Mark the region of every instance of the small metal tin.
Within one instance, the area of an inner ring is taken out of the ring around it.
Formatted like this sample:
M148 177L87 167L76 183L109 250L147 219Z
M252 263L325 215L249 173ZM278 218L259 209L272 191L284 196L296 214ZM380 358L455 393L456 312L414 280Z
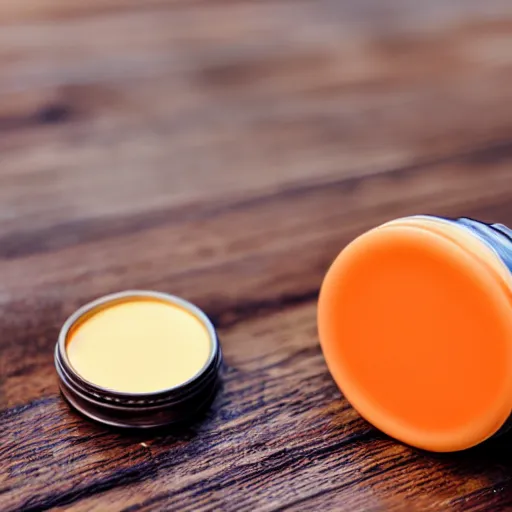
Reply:
M219 383L219 370L222 359L221 348L213 325L206 315L198 308L191 303L178 297L159 292L134 290L107 295L87 304L80 308L68 318L61 329L55 351L55 363L61 391L65 399L75 408L87 417L110 426L130 428L151 428L189 421L210 405L216 393ZM67 354L67 342L71 329L80 322L100 311L115 304L137 299L138 298L159 300L181 308L194 315L204 326L208 333L211 345L211 349L207 362L200 371L186 382L157 392L145 393L133 393L119 392L99 386L82 378L72 367Z

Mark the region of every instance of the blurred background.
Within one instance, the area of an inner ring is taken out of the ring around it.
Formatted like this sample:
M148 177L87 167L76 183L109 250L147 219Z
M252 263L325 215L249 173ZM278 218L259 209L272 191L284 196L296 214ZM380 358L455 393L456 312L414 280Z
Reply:
M41 248L58 248L118 229L140 228L139 223L171 220L178 208L231 203L244 199L344 182L349 186L338 197L348 223L370 209L394 209L400 213L459 205L461 212L470 207L465 202L503 202L511 188L507 172L512 124L512 8L509 1L447 1L231 0L145 0L90 0L84 3L61 0L24 0L3 5L0 12L0 157L0 253L8 258ZM400 179L410 167L422 167L409 184ZM363 191L356 186L364 177L373 177ZM307 211L299 205L289 215Z
M33 325L33 338L49 347L61 318L87 299L124 288L155 288L182 294L216 314L234 315L242 302L259 305L314 297L327 266L340 249L361 231L393 217L415 213L476 216L482 219L512 223L512 5L509 1L317 0L148 0L144 2L122 0L25 0L0 6L0 301L8 327ZM36 396L47 385L43 376L27 385ZM10 355L16 368L24 360ZM25 350L13 339L14 352ZM6 403L18 400L7 392ZM54 370L44 365L45 377Z

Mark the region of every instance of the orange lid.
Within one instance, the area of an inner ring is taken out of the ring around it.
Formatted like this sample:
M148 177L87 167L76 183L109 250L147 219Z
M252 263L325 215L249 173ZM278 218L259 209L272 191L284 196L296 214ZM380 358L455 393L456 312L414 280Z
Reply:
M364 418L389 435L414 446L433 451L455 451L475 446L496 433L509 417L512 407L512 277L496 254L476 237L459 226L433 218L412 217L391 222L362 235L341 252L327 273L320 294L318 316L320 341L330 372L345 396Z

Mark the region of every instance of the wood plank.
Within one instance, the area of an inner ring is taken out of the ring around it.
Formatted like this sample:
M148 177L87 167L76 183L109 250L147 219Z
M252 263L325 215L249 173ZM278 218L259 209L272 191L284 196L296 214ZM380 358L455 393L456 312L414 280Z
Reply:
M512 221L510 167L511 155L506 147L485 152L467 155L425 167L393 171L362 180L330 182L229 205L216 203L182 213L179 219L167 211L157 217L127 219L110 225L105 222L59 226L46 233L0 239L4 259L0 264L3 277L0 302L4 335L0 342L4 354L4 408L27 402L56 391L51 358L51 350L65 317L84 302L119 289L142 288L156 289L184 296L200 305L222 326L255 313L314 298L329 263L348 241L362 231L394 217L425 211L453 216L473 214L486 220ZM498 219L494 218L501 203L503 210ZM491 206L492 215L485 210Z
M340 19L382 23L387 22L390 26L393 20L397 25L415 22L437 26L441 23L451 22L455 19L498 17L511 8L507 0L491 0L485 3L472 0L447 4L439 0L433 0L427 4L418 4L412 0L393 0L383 5L371 0L363 2L322 2L307 0L267 0L257 3L250 0L150 0L142 6L132 0L94 0L81 4L70 3L63 0L21 0L13 4L5 4L0 11L0 22L5 23L50 20L66 21L70 19L131 11L139 12L156 7L181 11L207 10L213 6L219 11L234 10L235 15L240 16L240 9L251 9L263 19L268 12L282 14L283 10L289 10L291 4L299 9L309 7L311 11L318 5L336 21ZM224 29L235 29L229 23Z
M0 31L0 149L4 158L0 191L0 233L9 233L46 227L68 220L95 219L184 205L213 198L229 200L267 193L310 180L370 175L380 170L414 164L509 139L512 129L511 54L499 50L511 37L510 13L498 3L446 12L439 2L415 15L416 3L404 2L404 11L394 24L372 3L367 14L323 0L313 5L309 2L267 2L191 8L146 10L143 15L123 11L105 16L18 26ZM228 8L241 26L226 26L224 19ZM472 21L471 9L491 11ZM502 18L490 15L497 10Z
M38 510L60 505L67 509L77 499L74 510L103 510L108 507L136 510L174 509L193 510L214 510L224 503L226 493L236 498L236 510L262 509L269 510L317 499L323 492L335 492L337 497L360 509L368 505L380 508L399 499L424 500L432 510L443 508L456 494L461 511L475 493L491 494L494 503L502 505L505 495L493 497L493 489L506 482L508 477L503 450L487 452L487 460L479 454L448 459L415 451L385 438L367 426L341 398L328 375L316 341L315 305L307 304L270 316L247 321L222 331L227 365L224 388L207 418L179 435L123 435L110 432L71 413L59 398L51 398L11 412L2 420L8 437L1 454L10 478L2 497L5 510ZM64 471L67 476L59 481L58 489L48 486L52 473ZM334 501L329 509L334 510L343 501ZM33 429L26 429L29 424L38 425Z
M0 299L4 337L0 339L0 346L4 352L4 408L24 403L56 391L51 358L52 348L65 317L84 302L119 289L142 288L156 289L184 296L200 305L221 325L227 325L252 314L314 299L324 273L339 250L358 233L391 218L419 212L430 212L454 216L466 214L506 223L512 221L510 167L511 153L504 147L496 150L462 156L430 166L394 171L358 181L328 182L303 189L296 189L230 205L214 203L199 210L182 211L180 219L167 212L155 218L134 217L111 225L105 222L56 227L39 237L37 233L0 240L4 258L0 263L3 294ZM504 211L495 219L500 203ZM53 245L47 246L46 240L53 240Z

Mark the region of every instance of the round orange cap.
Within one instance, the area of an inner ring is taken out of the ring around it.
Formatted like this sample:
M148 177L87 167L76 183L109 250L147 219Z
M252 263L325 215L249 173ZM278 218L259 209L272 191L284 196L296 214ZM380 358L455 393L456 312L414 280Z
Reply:
M318 319L320 342L329 369L338 386L355 409L368 421L389 435L413 446L433 451L457 451L475 446L497 432L510 416L512 405L512 298L510 273L491 249L460 227L416 218L389 223L363 234L340 253L325 277L319 298Z

